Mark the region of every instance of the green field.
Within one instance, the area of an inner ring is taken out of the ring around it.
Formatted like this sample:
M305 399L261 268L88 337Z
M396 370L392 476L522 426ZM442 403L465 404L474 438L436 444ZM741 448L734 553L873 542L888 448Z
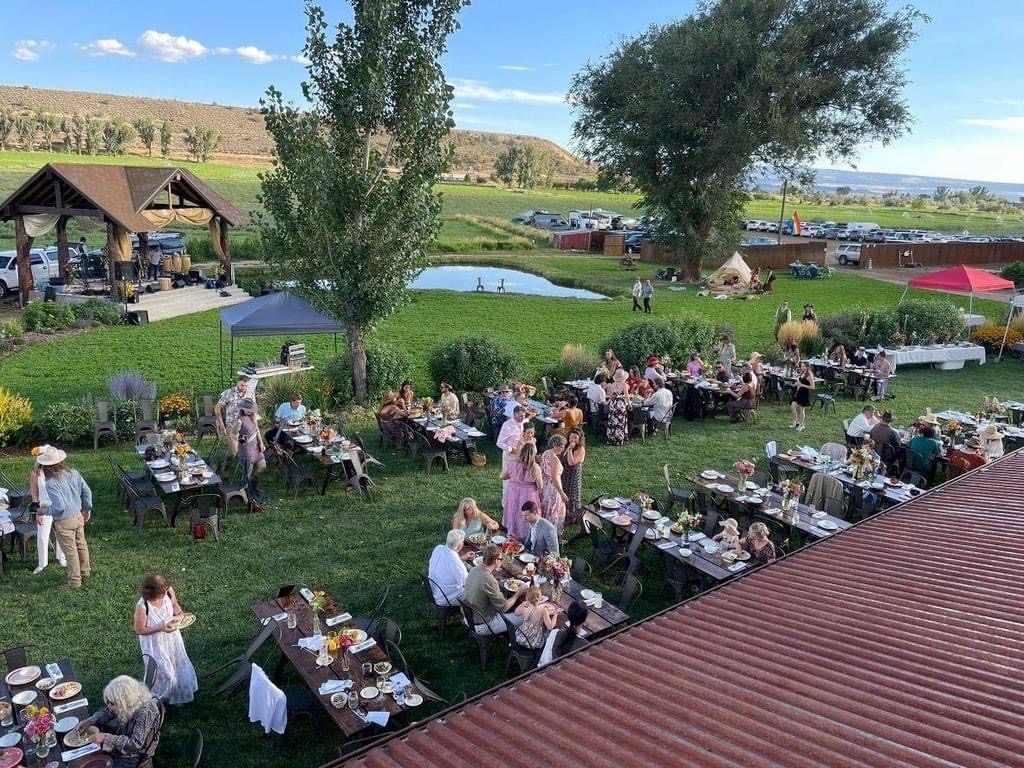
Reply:
M136 459L127 451L72 450L71 463L82 470L98 494L88 534L93 554L93 575L82 590L68 595L55 592L63 573L54 566L38 577L15 556L0 587L0 647L29 642L40 661L67 654L76 661L90 700L98 701L102 684L118 673L140 674L139 646L130 628L136 586L146 572L161 571L173 580L184 606L200 617L185 639L200 674L239 653L258 628L249 607L284 582L328 587L354 615L369 609L384 584L391 587L386 613L403 627L403 650L413 668L449 699L473 694L504 680L505 652L496 645L484 673L464 632L453 625L443 643L426 626L416 573L425 569L431 548L442 541L458 499L472 494L487 512L500 513L499 457L488 447L489 465L426 476L398 453L379 452L387 467L375 473L378 497L369 505L334 488L323 498L306 489L296 501L282 493L272 470L267 484L276 501L260 515L231 514L224 519L222 541L191 543L183 526L173 530L151 522L139 537L116 500L106 455L134 468ZM212 312L136 327L99 330L30 347L3 361L3 384L32 399L38 410L57 399L104 395L106 377L125 368L139 369L158 382L163 392L179 388L198 393L219 390L217 316ZM431 392L425 362L431 348L460 333L487 331L521 355L533 373L554 360L564 342L581 342L596 350L609 334L634 318L626 298L591 301L529 297L421 292L376 333L410 353L418 392ZM765 403L758 424L733 426L720 419L696 424L677 419L674 437L610 448L592 440L584 470L584 498L601 493L632 495L644 490L663 495L662 464L669 464L675 478L711 466L726 468L738 459L761 456L767 439L793 444L788 408ZM224 700L211 695L218 680L202 680L198 703L167 718L160 758L167 765L174 746L196 725L205 731L209 766L310 768L335 755L339 737L323 719L311 730L303 720L290 727L284 752L277 755L246 716L247 696ZM800 281L780 276L774 298L749 302L715 301L657 287L655 316L690 313L733 326L743 355L770 342L774 309L783 297L796 307L811 301L823 315L857 304L880 307L897 301L901 289L844 272L830 281ZM899 423L907 422L928 407L975 409L984 395L1020 399L1023 364L1015 360L950 372L916 368L900 370L894 405ZM488 258L619 294L634 277L619 271L614 258L533 254ZM861 404L841 399L838 416L814 411L800 440L813 445L841 437L841 418L853 416ZM651 568L641 601L631 613L637 619L670 605L661 588L661 561L644 555ZM273 357L279 340L242 340L238 359ZM32 460L21 455L0 460L0 468L23 483ZM306 338L312 362L321 367L330 350L329 339ZM353 423L373 451L377 447L373 425L357 419ZM569 555L590 557L588 544L573 544ZM998 316L999 304L976 302L981 311ZM615 589L599 579L592 582L615 600ZM437 710L425 707L416 714L422 718Z

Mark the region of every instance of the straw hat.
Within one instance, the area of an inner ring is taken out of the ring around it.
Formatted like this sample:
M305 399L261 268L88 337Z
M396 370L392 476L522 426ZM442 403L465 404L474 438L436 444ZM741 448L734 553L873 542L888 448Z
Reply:
M980 449L983 447L980 440L977 436L973 436L966 440L965 445L970 448L976 449Z
M988 424L979 434L987 440L992 440L1003 441L1004 437L995 424Z
M618 382L622 382L628 379L628 373L622 368L617 368L612 375L613 381Z
M52 466L60 463L66 460L67 456L66 452L62 450L49 445L43 445L36 457L36 463L41 466Z
M724 528L723 534L730 532L738 535L739 531L737 519L733 518L729 518L719 522L719 525Z
M934 426L939 426L939 422L937 418L934 414L927 414L918 418L918 422Z

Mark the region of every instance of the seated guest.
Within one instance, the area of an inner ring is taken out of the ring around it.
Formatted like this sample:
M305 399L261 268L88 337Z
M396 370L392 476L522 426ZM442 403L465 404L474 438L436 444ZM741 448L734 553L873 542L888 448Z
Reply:
M498 390L497 394L491 402L491 413L493 417L504 420L505 409L511 397L512 391L510 385L502 385Z
M741 383L737 386L730 388L727 394L731 398L726 403L726 409L732 421L736 422L740 420L740 414L747 412L751 409L754 395L754 391L752 383L752 374L748 371L742 375Z
M377 413L381 423L381 430L387 435L393 436L404 444L412 439L412 430L406 420L408 415L403 402L395 392L389 392L385 397Z
M742 544L751 555L753 564L761 564L773 562L777 556L775 547L769 536L769 531L764 522L754 522L749 526L746 536L741 540Z
M739 527L736 518L729 518L719 523L724 529L719 533L713 536L713 540L719 544L719 551L727 551L731 549L738 555L743 551L740 546Z
M505 413L506 418L512 418L515 407L523 407L527 415L527 419L531 419L536 415L536 411L528 405L528 394L524 391L520 390L515 396L513 400L510 400L506 406Z
M840 367L844 367L849 363L844 345L837 344L834 348L829 358L830 362Z
M488 545L483 551L481 564L472 568L466 579L462 602L473 609L474 618L485 623L475 625L474 629L478 633L502 634L507 630L501 614L517 627L523 619L510 612L526 593L527 585L522 586L517 592L508 598L504 598L497 580L492 573L500 566L501 554L500 549L494 545Z
M445 544L435 546L430 557L428 569L428 576L431 581L431 589L435 604L442 605L454 604L462 597L468 573L467 567L461 556L466 532L460 529L453 529L448 532Z
M715 379L719 382L724 383L728 383L730 379L730 375L721 361L715 363Z
M516 609L515 613L522 621L515 633L515 639L518 644L525 647L539 650L543 648L547 633L555 627L558 610L554 602L541 603L542 592L540 587L532 586L527 589L524 600Z
M910 441L909 446L908 469L922 474L927 478L932 478L936 459L942 455L942 444L936 436L936 430L932 425L925 423L917 434Z
M525 547L524 551L541 559L548 554L559 557L559 547L557 531L553 523L542 517L541 509L539 505L533 501L527 501L522 506L522 512L527 528L523 543Z
M406 407L410 406L416 401L412 381L407 379L402 382L399 393L399 397L404 403Z
M983 449L990 459L998 458L1004 455L1003 436L995 424L988 424L979 434Z
M462 499L453 517L452 530L462 530L467 537L485 531L496 532L500 527L498 523L480 510L474 499L468 497Z
M79 734L95 725L100 732L92 736L91 741L101 745L102 752L112 756L115 768L135 768L151 760L157 750L162 719L162 707L158 700L142 682L128 676L118 676L107 684L102 693L105 708L78 724Z
M983 466L988 462L988 458L984 453L981 440L976 436L971 436L960 449L952 448L949 452L949 461L951 465L958 466L961 470L966 471L972 470Z
M707 367L705 363L702 361L697 353L691 353L689 360L686 365L686 370L689 376L696 378L700 376Z
M591 411L596 413L599 409L600 405L606 403L607 397L604 387L606 380L604 375L600 373L595 376L594 382L587 387L586 396L590 403Z
M643 402L644 407L650 408L649 419L649 427L653 432L659 424L664 424L670 419L673 412L673 393L661 382L656 380L652 382L654 390Z
M868 435L875 445L881 460L888 467L892 467L899 459L901 451L901 443L898 433L892 428L893 414L889 411L884 411L881 417L881 421L875 424Z
M641 385L645 380L640 374L639 370L636 366L629 368L629 373L627 379L627 385L631 394L637 393Z
M865 347L861 346L860 345L850 358L849 363L856 367L866 367L869 363L868 356Z
M275 419L279 422L300 421L305 418L307 410L303 403L302 394L294 393L288 402L281 403L277 408L275 412Z
M664 383L665 378L664 371L658 356L652 355L647 360L647 365L643 376L650 382L660 379Z
M586 645L587 641L583 639L584 625L589 615L589 609L583 600L577 599L566 608L566 619L564 627L549 632L537 666L545 666L554 660Z
M760 352L755 351L751 353L748 363L749 368L754 377L753 383L756 389L759 383L760 377L762 373L762 356Z
M438 402L439 408L444 418L448 420L454 420L459 417L461 410L461 405L458 396L454 393L450 384L443 382L440 385L440 396Z
M875 382L876 394L872 399L879 400L884 400L886 395L888 380L892 372L892 366L886 355L885 350L879 350L872 364L872 370L876 377Z
M855 417L850 423L846 431L846 435L851 438L852 442L859 443L879 423L874 406L868 404L863 407L862 412Z
M621 363L617 358L613 350L609 348L605 351L603 359L603 365L611 375L618 369L623 367Z
M584 417L582 410L578 406L577 396L569 394L566 398L556 406L551 413L551 417L561 422L561 426L557 433L563 435L582 424Z

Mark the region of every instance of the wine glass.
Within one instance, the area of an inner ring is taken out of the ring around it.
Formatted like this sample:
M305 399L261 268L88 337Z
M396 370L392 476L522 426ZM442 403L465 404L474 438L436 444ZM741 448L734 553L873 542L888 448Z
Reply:
M348 697L348 705L349 709L354 711L359 708L359 694L354 690L350 690Z

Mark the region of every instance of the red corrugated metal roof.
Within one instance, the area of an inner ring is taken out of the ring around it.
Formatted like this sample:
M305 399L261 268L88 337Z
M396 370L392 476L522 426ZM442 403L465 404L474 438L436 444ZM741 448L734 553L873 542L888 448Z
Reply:
M627 630L542 671L498 689L335 766L375 768L454 768L491 762L503 767L667 765L722 766L920 766L1022 766L1024 757L1024 454L1018 453Z

